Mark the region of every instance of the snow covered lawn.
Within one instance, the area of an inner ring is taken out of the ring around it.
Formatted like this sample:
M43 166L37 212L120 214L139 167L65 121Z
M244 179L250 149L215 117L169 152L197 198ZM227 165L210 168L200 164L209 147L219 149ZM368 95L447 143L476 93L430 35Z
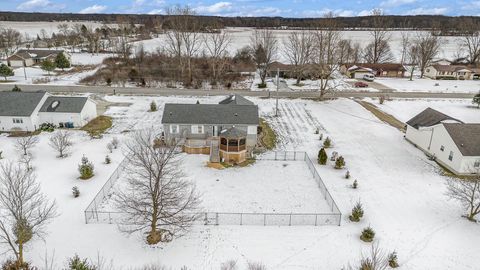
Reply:
M381 246L388 251L397 250L401 269L477 269L479 264L480 226L461 217L462 209L458 203L448 200L445 194L445 177L439 174L439 167L427 159L423 153L404 140L402 133L380 121L353 100L345 99L323 102L304 100L280 100L280 117L274 117L275 100L251 99L259 105L260 112L279 134L279 149L306 150L311 158L315 158L322 143L314 132L317 127L324 136L332 137L333 147L327 152L337 151L346 158L346 169L334 170L332 162L325 166L315 165L344 215L341 226L264 227L260 226L194 226L190 233L165 245L150 247L143 243L140 235L127 236L118 231L117 226L105 224L85 224L82 212L114 168L113 164L103 166L102 161L107 152L105 146L112 134L103 139L91 141L86 135L76 135L74 154L65 160L58 160L48 147L48 134L41 134L41 142L34 150L36 171L43 190L49 198L58 201L60 215L48 227L49 234L42 240L35 240L27 251L26 258L41 266L47 253L51 257L53 252L57 267L63 266L66 258L75 255L94 259L99 256L121 269L152 263L158 263L176 269L186 265L190 269L219 269L222 262L235 259L242 268L249 262L262 262L269 269L281 270L300 269L339 269L358 260L363 252L367 252L372 246L361 241L359 236L362 229L371 225ZM159 124L164 102L205 103L216 103L222 98L138 97L107 97L109 101L134 103L131 107L111 107L107 114L119 114L113 123L122 126L112 133L118 133L127 126ZM253 176L245 181L273 181L268 173L254 170L259 163L249 168L215 171L219 176L199 180L202 186L216 192L215 197L205 200L212 207L219 209L228 205L232 193L216 194L220 184L223 191L227 186L226 177L235 177L236 170L244 170ZM84 182L77 179L77 166L83 153L96 164L96 176L91 180ZM366 212L360 223L351 223L347 217L355 203L360 200ZM272 200L281 200L289 188L298 189L285 180L278 180L278 192ZM0 137L0 148L6 149L6 158L14 159L12 138ZM150 100L156 100L160 112L146 113ZM79 199L73 199L70 188L77 184L82 193ZM350 187L354 179L358 180L359 188L355 190ZM347 168L353 176L348 180L343 178ZM118 151L111 156L115 163L120 160ZM290 167L298 174L307 169ZM244 188L244 192L261 193L253 189ZM265 195L277 193L272 190L263 190ZM197 175L204 169L199 167Z
M378 100L369 100L382 110L394 116L402 122L406 122L420 112L429 107L468 123L480 123L480 109L473 105L471 99L392 99L394 100L384 102L384 104L378 104Z
M431 92L454 93L478 93L480 90L480 80L434 80L426 78L421 79L415 78L412 82L407 78L376 78L376 82L399 91L406 92Z

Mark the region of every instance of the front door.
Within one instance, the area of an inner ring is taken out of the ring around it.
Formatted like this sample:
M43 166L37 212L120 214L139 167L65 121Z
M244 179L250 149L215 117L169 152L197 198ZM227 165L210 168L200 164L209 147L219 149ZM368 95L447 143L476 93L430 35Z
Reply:
M217 137L218 135L218 126L213 126L213 130L212 133L214 137Z

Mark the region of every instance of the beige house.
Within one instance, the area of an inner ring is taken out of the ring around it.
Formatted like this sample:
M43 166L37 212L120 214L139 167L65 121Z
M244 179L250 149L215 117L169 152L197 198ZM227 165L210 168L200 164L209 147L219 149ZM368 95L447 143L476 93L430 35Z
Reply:
M27 67L35 65L40 63L47 59L53 62L58 54L63 53L70 62L71 56L67 51L63 50L38 49L20 49L14 54L7 58L7 64L12 67Z
M473 79L473 75L476 74L474 70L463 65L442 65L434 64L436 65L431 65L426 68L424 75L429 78L434 79L443 79L464 80L468 80Z

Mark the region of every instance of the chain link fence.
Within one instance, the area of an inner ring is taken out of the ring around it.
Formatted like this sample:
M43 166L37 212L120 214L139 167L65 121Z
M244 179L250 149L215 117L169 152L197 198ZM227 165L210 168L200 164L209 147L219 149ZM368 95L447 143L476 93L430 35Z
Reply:
M304 226L341 225L342 215L337 205L317 171L314 164L306 152L294 151L281 151L277 152L269 152L256 156L257 160L284 161L304 161L307 165L320 190L322 195L332 211L325 213L238 213L216 212L207 212L195 213L198 217L195 223L201 225L234 225L257 226ZM122 218L122 213L120 212L98 210L99 205L104 201L111 189L122 173L126 161L123 160L98 193L85 211L85 219L86 223L107 223L114 224L119 223Z

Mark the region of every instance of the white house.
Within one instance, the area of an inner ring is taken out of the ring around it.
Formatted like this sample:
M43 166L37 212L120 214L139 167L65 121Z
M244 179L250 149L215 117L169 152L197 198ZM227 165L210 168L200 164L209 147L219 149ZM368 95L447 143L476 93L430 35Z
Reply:
M468 80L473 78L475 71L465 66L459 65L440 65L436 64L428 66L425 70L425 76L432 79L453 79Z
M463 175L475 173L480 170L480 124L475 123L473 124L463 122L430 108L428 108L406 122L407 128L405 138L437 161L441 165L456 174Z
M34 131L43 123L51 123L59 127L63 127L74 128L81 127L97 116L96 103L87 97L58 96L54 96L42 91L38 92L0 92L0 131L6 132L13 131Z

